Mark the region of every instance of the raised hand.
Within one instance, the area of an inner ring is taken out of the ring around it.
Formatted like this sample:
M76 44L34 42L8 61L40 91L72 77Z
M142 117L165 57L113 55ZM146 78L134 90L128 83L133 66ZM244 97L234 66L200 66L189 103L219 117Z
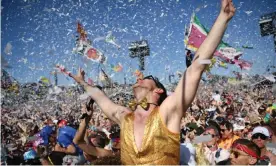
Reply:
M85 77L85 73L83 69L79 68L78 73L77 75L70 74L71 77L78 83L80 83L84 81Z
M221 17L227 21L230 21L233 16L234 16L236 9L233 4L232 0L222 0L220 15Z
M86 108L87 108L86 112L88 116L92 116L94 111L93 107L94 101L93 99L90 99L88 103L86 104Z

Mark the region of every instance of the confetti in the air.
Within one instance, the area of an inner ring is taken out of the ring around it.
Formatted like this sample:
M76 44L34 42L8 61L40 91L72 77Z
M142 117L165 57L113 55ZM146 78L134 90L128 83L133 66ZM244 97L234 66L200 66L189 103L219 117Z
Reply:
M245 11L246 14L249 15L254 11Z
M6 45L5 49L4 50L5 54L10 55L12 54L12 46L10 42L9 41Z

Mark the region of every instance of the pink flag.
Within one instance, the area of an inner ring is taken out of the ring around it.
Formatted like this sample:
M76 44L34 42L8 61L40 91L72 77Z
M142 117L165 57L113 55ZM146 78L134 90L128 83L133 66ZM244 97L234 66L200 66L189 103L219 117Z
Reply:
M234 61L236 65L238 65L241 69L250 70L252 66L252 63L241 59L235 59Z
M192 16L190 25L188 33L185 35L185 39L184 41L187 49L196 52L197 50L206 38L209 32L209 30L202 25L197 17L196 17L194 13ZM221 41L214 54L214 55L218 57L223 61L232 64L234 64L233 60L236 59L238 59L242 54L242 52L237 49L232 47L228 44L222 41Z

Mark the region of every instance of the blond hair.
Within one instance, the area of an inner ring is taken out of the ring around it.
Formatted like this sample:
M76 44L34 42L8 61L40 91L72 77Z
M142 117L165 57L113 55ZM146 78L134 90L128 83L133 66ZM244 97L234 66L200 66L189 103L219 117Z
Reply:
M210 164L206 158L205 159L204 151L204 147L202 143L195 145L196 153L195 162L196 160L197 165L210 165Z

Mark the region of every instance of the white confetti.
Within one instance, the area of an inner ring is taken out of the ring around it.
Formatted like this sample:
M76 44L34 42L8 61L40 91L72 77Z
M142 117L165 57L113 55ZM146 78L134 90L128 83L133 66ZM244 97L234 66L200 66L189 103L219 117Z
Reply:
M249 15L254 11L245 11L246 14Z
M10 55L12 54L12 46L10 42L8 42L4 50L5 54Z

